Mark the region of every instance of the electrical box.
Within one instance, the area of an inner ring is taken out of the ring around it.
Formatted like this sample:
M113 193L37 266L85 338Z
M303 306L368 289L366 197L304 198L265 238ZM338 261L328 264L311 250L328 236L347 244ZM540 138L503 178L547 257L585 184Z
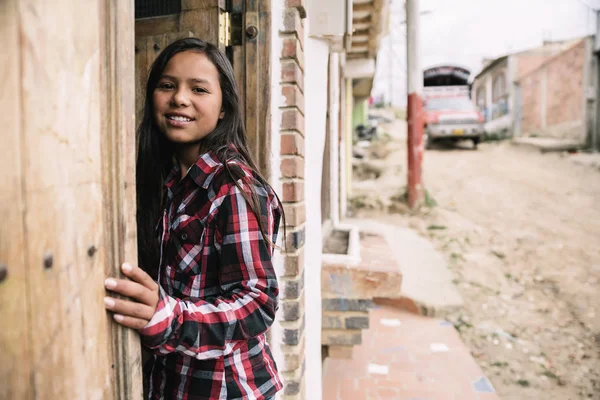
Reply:
M317 38L327 39L331 42L333 51L344 51L345 44L349 43L352 32L352 0L306 0L305 6L307 9L307 13L309 21L309 36Z

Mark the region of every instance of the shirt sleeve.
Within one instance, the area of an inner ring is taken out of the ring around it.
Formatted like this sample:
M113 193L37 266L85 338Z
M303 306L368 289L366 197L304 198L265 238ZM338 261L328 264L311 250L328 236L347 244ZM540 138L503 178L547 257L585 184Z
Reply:
M272 325L278 302L278 284L271 260L272 248L261 234L257 218L237 186L233 185L224 196L216 216L215 248L219 254L220 268L219 276L222 295L193 302L170 297L159 284L160 297L157 309L149 324L139 331L144 345L159 354L178 352L200 359L216 358L231 353L239 342L261 335ZM258 202L265 232L275 243L279 222L278 208L271 207L270 197L264 188L256 186Z

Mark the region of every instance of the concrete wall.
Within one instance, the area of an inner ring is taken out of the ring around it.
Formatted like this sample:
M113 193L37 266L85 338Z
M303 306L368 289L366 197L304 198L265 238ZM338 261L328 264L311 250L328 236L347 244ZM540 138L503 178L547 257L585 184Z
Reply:
M320 400L322 390L321 343L321 270L322 234L320 214L321 210L321 183L326 127L328 70L329 48L327 42L317 39L305 38L305 111L306 131L305 144L306 148L305 191L306 212L309 217L306 222L305 263L305 306L307 318L305 327L306 391L307 399Z
M280 59L276 56L272 56L270 61L271 75L271 104L270 108L271 112L270 128L271 136L271 146L270 150L271 158L271 184L276 193L282 194L281 170L280 166L281 160L280 150L281 144L281 138L279 133L281 129L282 113L280 107L285 101L280 84L282 67ZM271 31L271 55L278 55L282 53L283 41L279 34L283 27L283 5L279 2L273 2L271 6L272 8ZM284 355L282 350L283 338L283 326L282 328L283 315L282 311L276 314L276 319L270 331L271 337L271 348L276 364L281 367L285 364ZM278 251L276 251L273 260L274 267L278 277L285 275L284 266L285 257ZM278 244L281 248L284 239L282 231L278 239Z
M522 129L525 135L535 135L586 141L586 136L584 86L586 63L586 40L581 40L565 51L549 59L536 69L522 77L520 81L523 99L522 114Z

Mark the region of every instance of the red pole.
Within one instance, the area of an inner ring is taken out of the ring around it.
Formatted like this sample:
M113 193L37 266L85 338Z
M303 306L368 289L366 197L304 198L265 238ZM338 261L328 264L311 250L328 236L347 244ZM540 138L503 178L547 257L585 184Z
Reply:
M424 148L423 141L423 107L421 95L422 91L423 79L420 61L419 32L419 0L406 0L407 32L407 86L408 90L407 111L407 142L408 166L407 199L410 208L416 208L422 204L424 191L422 181L422 164Z

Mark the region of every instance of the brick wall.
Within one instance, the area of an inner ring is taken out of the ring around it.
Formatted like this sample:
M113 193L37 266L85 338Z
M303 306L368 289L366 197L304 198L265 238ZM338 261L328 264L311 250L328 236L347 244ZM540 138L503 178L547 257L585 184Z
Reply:
M287 232L283 275L280 277L281 299L283 354L283 365L278 365L284 381L284 388L281 394L283 399L303 399L305 394L304 381L305 364L304 359L304 328L305 324L304 311L304 241L306 216L304 198L304 136L305 132L304 111L304 23L305 11L302 0L286 0L283 18L283 28L279 33L283 45L280 56L281 68L280 87L284 102L279 105L281 116L280 142L282 191L281 195L286 215L286 228Z
M585 139L583 102L584 90L584 68L586 43L585 39L581 41L559 54L549 59L536 69L522 77L520 81L522 94L522 129L525 134L576 139L580 140Z
M536 74L531 74L521 79L522 111L521 109L522 121L522 131L525 135L538 134L542 129L542 120L541 106L542 90L541 73Z
M583 79L585 55L585 42L581 41L579 44L556 57L547 66L547 76L548 80L547 91L547 120L548 126L570 121L579 120L583 119L583 109L582 105L583 95Z

